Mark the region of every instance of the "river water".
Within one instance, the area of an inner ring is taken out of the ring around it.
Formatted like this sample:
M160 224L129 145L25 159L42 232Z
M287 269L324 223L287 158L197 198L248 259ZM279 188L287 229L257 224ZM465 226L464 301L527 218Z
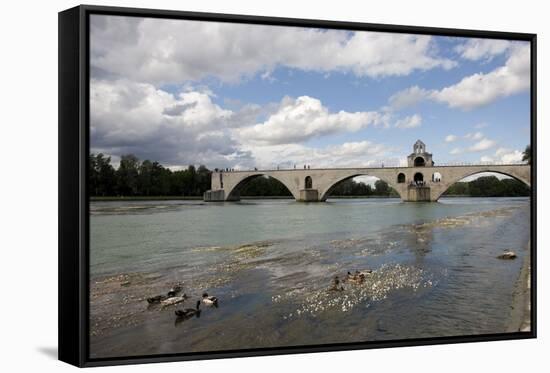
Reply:
M514 290L524 259L528 257L527 247L530 235L529 198L442 198L439 203L403 203L396 199L339 199L321 203L299 203L289 200L246 200L236 203L204 203L199 201L91 202L90 243L90 358L239 349L498 333L509 331ZM189 299L175 306L163 307L146 303L147 297L167 292L175 284L181 284ZM200 317L177 321L173 310L193 307L204 291L219 298L219 307L202 307ZM362 284L342 283L344 291L329 291L334 275L345 280L347 271L372 270ZM506 249L511 249L519 255L517 260L502 260L495 258Z

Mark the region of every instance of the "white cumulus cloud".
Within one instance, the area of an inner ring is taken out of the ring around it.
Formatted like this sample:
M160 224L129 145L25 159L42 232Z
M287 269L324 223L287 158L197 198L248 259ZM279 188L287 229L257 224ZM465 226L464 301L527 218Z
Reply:
M204 164L210 167L246 169L278 166L290 168L296 165L310 164L316 167L345 167L361 165L398 164L400 160L392 147L365 140L327 146L321 148L309 147L299 143L311 138L337 132L353 132L370 125L384 125L389 120L386 113L368 112L331 112L317 99L305 96L294 99L285 96L278 105L268 104L263 106L244 104L234 110L229 110L214 102L215 95L207 89L200 90L189 87L178 93L170 93L146 83L137 83L126 80L91 80L91 151L95 153L102 152L117 159L124 154L133 153L141 159L150 159L175 168L192 164ZM267 118L264 122L258 123L258 116Z
M488 73L477 73L463 78L460 82L431 93L430 97L437 102L445 103L452 108L459 108L465 110L470 110L482 106L488 105L498 99L516 94L520 92L528 90L530 86L530 48L528 44L525 45L515 45L512 49L509 57L504 66L499 67Z
M429 97L430 92L417 86L413 86L406 89L400 91L396 93L389 98L389 104L392 109L398 110L415 105Z
M238 137L245 141L250 141L265 144L279 144L298 143L316 137L341 132L354 132L372 125L377 126L386 125L390 115L373 111L361 112L351 112L341 111L332 113L318 99L306 96L295 98L285 97L281 102L277 111L273 113L262 123L236 130Z
M223 109L213 102L209 92L187 91L176 94L172 94L145 83L137 83L124 80L108 81L92 80L90 96L90 124L92 152L101 152L117 157L123 154L133 153L140 158L158 161L165 165L178 165L203 164L225 166L240 162L251 162L249 155L240 150L237 142L230 137L231 124L241 113Z
M415 115L405 117L405 118L396 121L395 123L395 127L405 129L412 128L416 128L420 126L421 126L422 121L422 117L418 114L413 114Z
M389 146L365 140L363 141L349 142L317 148L299 144L271 145L265 145L247 144L243 145L243 149L251 154L254 158L259 168L270 169L278 167L292 169L295 164L297 168L303 168L304 165L310 165L314 168L347 167L360 167L379 166L382 162L386 165L396 165L400 163L400 158L396 155L397 150Z
M457 65L455 61L438 56L432 37L421 35L339 30L226 23L94 15L91 19L91 63L93 76L104 78L121 77L154 84L177 83L200 80L209 77L215 77L223 81L232 82L258 74L269 77L272 71L280 66L310 71L329 73L333 71L349 72L360 77L404 76L416 70L423 71L435 68L449 69Z
M474 133L469 133L465 135L466 140L467 139L474 140L480 140L484 137L482 132L476 132Z
M440 89L428 90L415 86L399 91L388 100L391 108L399 109L416 104L423 100L430 100L445 104L451 108L458 108L466 111L487 105L499 99L526 91L530 88L530 46L526 43L515 43L507 49L508 57L505 64L487 73L481 72L467 76L455 84Z
M486 139L488 138L484 138L477 142L473 145L468 148L468 151L473 152L477 152L484 151L493 147L497 144L494 140Z
M459 138L455 135L450 134L445 137L445 142L450 143L455 141Z
M502 54L508 50L512 44L511 41L494 39L484 39L472 38L463 44L457 46L455 50L460 53L461 57L469 60L492 59L494 56Z
M498 148L493 155L485 155L480 158L481 162L498 163L509 164L522 163L523 153L518 150L514 150L506 148Z

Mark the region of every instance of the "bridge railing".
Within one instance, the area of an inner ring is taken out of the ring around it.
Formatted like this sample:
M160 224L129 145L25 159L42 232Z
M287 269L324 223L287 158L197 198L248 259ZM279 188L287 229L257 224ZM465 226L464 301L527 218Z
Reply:
M527 163L522 161L500 162L496 162L492 161L494 162L445 162L437 163L433 166L435 167L440 166L497 166L518 165L526 165Z
M237 172L252 172L256 171L260 172L287 171L303 171L308 170L331 169L344 169L367 168L371 169L374 168L405 168L409 166L398 163L374 162L367 165L361 165L354 167L313 167L305 169L303 168L290 168L278 167L263 169L235 169L225 170L227 169L216 170L216 172L222 172L226 173ZM527 165L527 163L522 161L514 161L510 162L441 162L435 163L433 167L474 166L499 166L522 165Z

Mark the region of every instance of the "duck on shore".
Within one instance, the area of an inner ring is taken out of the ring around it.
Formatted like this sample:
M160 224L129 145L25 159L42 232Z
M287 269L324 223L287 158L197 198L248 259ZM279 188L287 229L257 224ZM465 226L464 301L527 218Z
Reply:
M209 306L213 306L217 307L218 305L218 298L214 296L209 296L206 292L202 294L202 302Z
M186 319L190 318L194 316L199 317L201 312L200 307L201 302L199 299L196 304L196 308L189 308L181 310L175 310L175 315L176 315L178 319Z

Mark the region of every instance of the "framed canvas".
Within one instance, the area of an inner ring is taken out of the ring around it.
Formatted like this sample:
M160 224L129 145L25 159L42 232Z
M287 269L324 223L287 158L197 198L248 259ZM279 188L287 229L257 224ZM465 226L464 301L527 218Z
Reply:
M531 338L536 336L536 37L532 34L126 8L80 6L59 13L59 359L81 367L90 366Z

